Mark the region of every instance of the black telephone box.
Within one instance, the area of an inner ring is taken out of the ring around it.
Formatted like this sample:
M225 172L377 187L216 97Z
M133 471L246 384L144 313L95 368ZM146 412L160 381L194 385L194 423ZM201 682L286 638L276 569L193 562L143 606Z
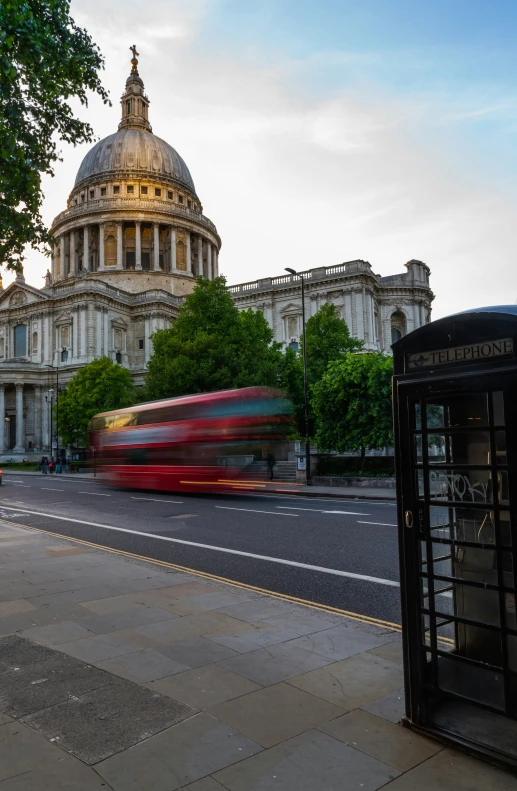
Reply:
M515 573L517 558L517 306L502 306L469 311L439 320L416 330L394 344L394 414L406 704L406 724L517 767L517 635Z

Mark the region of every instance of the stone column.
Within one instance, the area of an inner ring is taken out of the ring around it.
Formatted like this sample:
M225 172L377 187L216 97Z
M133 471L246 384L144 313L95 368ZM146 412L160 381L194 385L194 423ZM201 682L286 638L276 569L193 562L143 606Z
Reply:
M120 221L117 225L117 270L121 270L124 268L123 265L123 225Z
M141 255L141 222L137 221L135 224L135 270L142 270Z
M170 234L171 254L171 272L176 272L177 267L176 266L176 232L174 228L171 228Z
M25 451L24 442L24 430L23 407L23 392L24 384L16 384L16 446L14 449L15 452L22 453Z
M214 247L213 252L213 274L214 278L219 276L218 257L218 251L216 247Z
M89 263L89 229L88 225L85 225L83 231L83 269L88 272L90 268Z
M105 267L104 244L104 223L99 223L99 260L98 271L103 271Z
M212 280L212 262L211 251L212 247L210 242L207 242L207 278L208 280Z
M413 308L413 315L414 329L416 329L420 326L419 321L419 307L417 303L414 303Z
M52 247L51 266L52 283L55 283L56 279L56 268L57 250L57 246L55 243Z
M5 445L5 385L0 384L0 453L3 453Z
M187 273L192 273L191 247L191 236L190 232L187 232L187 244L186 248L187 264Z
M153 223L153 271L160 271L159 256L160 237L159 236L159 223Z
M64 279L65 275L65 236L63 233L60 237L60 265L59 280Z
M112 339L110 338L109 321L109 312L107 307L103 307L104 327L104 349L103 353L105 356L109 356L109 351L112 344Z
M35 385L34 390L34 406L35 410L34 435L34 448L40 450L42 445L41 432L41 416L42 418L41 409L41 388L39 385Z
M197 265L197 276L204 277L203 270L203 237L198 235Z
M77 271L76 268L75 240L75 231L71 229L69 237L69 275L75 275Z

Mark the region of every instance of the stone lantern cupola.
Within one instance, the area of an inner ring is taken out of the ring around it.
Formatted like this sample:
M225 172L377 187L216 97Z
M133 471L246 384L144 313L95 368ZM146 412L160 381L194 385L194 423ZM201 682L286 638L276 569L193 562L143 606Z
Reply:
M150 102L144 91L144 84L138 73L138 64L136 48L134 44L130 49L133 53L131 73L126 82L125 91L121 98L122 117L118 127L119 130L128 129L137 129L152 132L152 128L148 119L148 110Z

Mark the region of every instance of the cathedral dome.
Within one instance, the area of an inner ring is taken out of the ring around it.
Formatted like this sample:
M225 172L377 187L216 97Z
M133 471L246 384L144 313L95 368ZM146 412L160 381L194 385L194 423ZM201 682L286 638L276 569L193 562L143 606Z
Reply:
M80 186L81 182L96 178L116 177L128 173L137 178L142 177L172 180L195 194L195 187L186 163L172 146L146 129L140 128L123 128L100 141L85 155L77 174L74 187Z

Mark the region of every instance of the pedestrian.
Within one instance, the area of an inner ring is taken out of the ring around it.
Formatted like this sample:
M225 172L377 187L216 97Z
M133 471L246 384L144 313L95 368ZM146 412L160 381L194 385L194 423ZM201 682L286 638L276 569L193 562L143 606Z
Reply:
M59 455L56 456L55 465L55 474L60 474L61 472L61 459Z
M54 458L55 457L51 456L49 462L49 473L52 474L54 473Z
M43 474L48 474L48 459L46 456L42 456L40 467Z
M72 461L70 456L69 455L66 459L66 472L71 472L71 465Z
M268 467L269 480L273 482L274 472L274 467L276 463L276 459L271 451L268 451L266 458L267 467Z

